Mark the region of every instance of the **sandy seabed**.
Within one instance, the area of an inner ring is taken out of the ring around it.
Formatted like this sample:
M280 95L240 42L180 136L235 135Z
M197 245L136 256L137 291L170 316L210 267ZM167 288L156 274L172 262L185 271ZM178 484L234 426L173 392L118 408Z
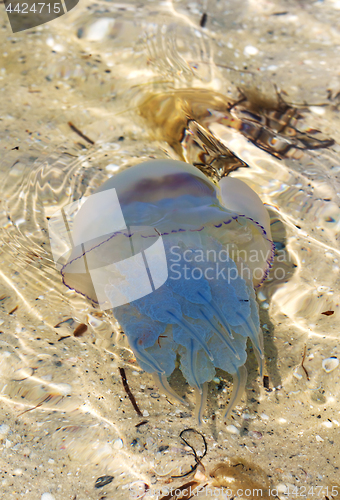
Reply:
M336 497L340 463L340 430L339 367L325 371L323 360L340 357L339 344L339 185L340 3L336 1L251 0L211 2L138 2L122 3L82 0L70 13L43 26L12 34L4 6L0 4L0 108L1 188L0 305L0 497L4 499L155 499L190 480L170 478L186 473L195 462L190 448L178 436L185 429L194 428L204 434L208 450L195 476L199 483L213 488L202 490L198 498L227 498L232 495L215 485L209 475L219 462L243 468L235 483L249 487L262 481L276 489L280 499L305 496L311 500ZM258 293L263 330L269 391L263 388L252 349L248 351L246 392L227 423L222 418L231 388L231 378L221 371L210 385L203 427L198 429L193 412L194 394L177 369L169 381L189 401L188 408L171 401L159 392L151 377L140 369L114 318L107 311L103 313L63 286L50 251L46 218L70 202L91 193L122 166L132 165L151 157L164 158L166 145L152 139L148 127L136 115L135 96L151 88L205 88L237 97L237 88L253 88L275 97L275 84L287 101L303 107L301 122L336 140L334 147L304 156L299 160L277 160L244 140L238 133L230 138L233 150L250 166L233 174L245 181L259 194L271 213L273 238L282 253L277 254L272 273ZM124 367L129 385L143 416L137 415L124 389L119 369ZM81 323L88 328L79 338L72 334ZM203 445L198 435L191 436L198 450ZM203 13L207 14L205 27L201 27ZM280 267L284 275L273 274ZM263 469L252 476L250 470Z

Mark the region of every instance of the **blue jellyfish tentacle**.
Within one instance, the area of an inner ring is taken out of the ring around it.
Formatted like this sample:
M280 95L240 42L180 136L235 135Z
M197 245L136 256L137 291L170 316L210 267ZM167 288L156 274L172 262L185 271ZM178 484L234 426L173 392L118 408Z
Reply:
M200 385L200 389L194 388L195 396L195 418L199 425L202 425L202 419L203 411L206 405L207 396L208 390L208 382L204 382L204 383Z
M147 352L151 355L157 360L158 364L163 371L165 376L170 376L174 370L176 365L176 344L173 339L172 329L172 325L168 325L166 329L162 335L158 337L157 341L155 342L153 346L146 348Z
M251 317L250 315L249 318L245 318L241 313L238 313L240 317L244 320L244 324L247 330L252 343L254 348L254 352L259 366L260 377L262 378L264 365L264 356L262 342L262 332L260 328L256 329Z
M137 309L131 305L127 306L121 306L113 310L115 316L123 328L127 333L129 339L138 339L139 346L145 349L154 345L159 336L163 334L166 328L166 324L156 321L151 320L149 317L139 314Z
M214 313L211 309L202 307L203 304L193 304L183 299L182 304L183 314L190 318L197 319L202 321L205 329L210 329L216 332L219 336L222 342L226 343L228 347L232 350L235 356L238 357L238 355L229 339L229 335L225 334L223 328L221 329L220 325L218 325ZM203 301L205 306L206 302Z
M261 380L263 376L264 362L265 355L264 357L264 355L263 334L259 324L256 328L253 319L251 315L249 318L249 322L251 327L254 332L258 331L257 332L256 336L259 349L254 348L255 355L258 363L259 369L259 373Z
M158 363L156 359L145 349L140 346L137 338L133 339L129 339L130 344L133 351L137 359L138 359L143 363L147 365L151 368L152 368L152 371L162 374L164 373L164 369L161 368Z
M178 395L170 385L165 375L154 371L153 376L154 380L157 386L163 389L164 393L169 395L173 397L181 403L185 405L186 406L188 406L188 403L182 398Z
M204 408L206 403L207 395L208 380L205 380L202 384L198 380L198 374L197 370L198 358L199 351L198 351L194 341L191 339L191 345L189 351L189 360L190 360L188 368L189 372L191 372L192 377L195 383L194 388L196 405L195 403L195 416L200 426L202 423L202 416Z
M223 284L223 282L214 285L213 290L213 298L214 302L219 308L224 316L228 318L228 323L232 329L240 324L240 319L238 318L236 313L239 311L243 311L243 315L247 316L250 314L249 295L244 296L244 294L240 299L237 295L235 288L235 281L229 284L227 283ZM242 278L238 278L238 281L243 281Z
M207 322L213 330L219 337L222 341L233 353L238 360L240 359L239 355L235 349L227 336L213 324L212 320L209 319L205 312L201 309L200 309L202 316Z
M235 371L232 375L233 375L233 388L228 405L227 404L227 409L224 415L225 421L229 417L230 413L240 400L245 389L246 382L247 378L247 370L245 365L240 365L242 366L237 367Z
M207 345L204 340L201 339L198 332L192 326L183 316L181 318L177 316L175 312L167 308L167 312L172 319L173 317L173 322L177 323L179 325L202 347L208 356L211 361L213 361L213 356L209 350Z
M164 373L164 369L160 365L156 358L151 353L147 351L147 348L152 347L160 336L165 332L166 325L156 321L151 321L150 318L138 314L138 310L131 305L126 305L114 309L114 313L128 337L130 345L136 357L147 371L150 372L150 368L158 373Z
M200 384L197 379L196 370L196 368L197 348L193 339L190 339L190 346L188 350L189 356L188 355L189 363L188 370L189 370L194 381L196 388L200 390Z
M234 373L237 367L244 364L246 360L247 356L246 351L246 347L247 339L239 334L235 332L235 338L233 342L234 346L238 353L240 359L237 359L229 348L223 344L221 342L218 336L214 332L214 335L209 339L208 344L209 348L214 352L215 356L214 363L215 367L217 367L229 373Z
M212 305L211 302L206 299L201 293L202 292L197 292L199 296L203 298L206 303L207 308L211 310L211 311L217 318L221 323L228 333L230 338L234 339L231 329L226 319L217 305Z
M244 324L248 331L248 334L252 341L256 350L258 351L260 357L263 359L264 356L259 342L258 333L252 328L250 324L251 319L250 317L248 322L248 318L245 318L243 314L237 311L237 315L243 320Z

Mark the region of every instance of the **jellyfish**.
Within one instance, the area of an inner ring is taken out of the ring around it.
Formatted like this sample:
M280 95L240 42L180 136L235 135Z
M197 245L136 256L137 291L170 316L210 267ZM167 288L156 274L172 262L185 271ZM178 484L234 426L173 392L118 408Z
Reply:
M176 367L176 362L196 396L195 412L197 420L201 422L207 396L208 383L214 378L216 367L225 371L233 376L233 388L224 418L240 400L246 383L246 344L249 337L259 364L260 374L263 368L263 342L255 290L265 280L273 258L273 243L271 239L269 216L259 197L243 182L237 178L225 177L216 185L194 166L183 162L170 160L151 160L126 169L109 178L94 194L87 198L72 220L72 247L60 268L64 285L86 297L103 309L111 309L126 335L130 346L141 368L152 375L161 390L183 403L187 404L170 385L168 379Z

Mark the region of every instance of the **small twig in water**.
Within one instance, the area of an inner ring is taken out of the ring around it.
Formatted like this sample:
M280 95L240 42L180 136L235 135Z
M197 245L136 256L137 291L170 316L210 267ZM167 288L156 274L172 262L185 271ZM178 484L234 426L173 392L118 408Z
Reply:
M302 359L301 366L303 369L306 375L308 382L310 379L309 375L304 365L304 363L306 355L306 343L304 346L303 358Z
M160 342L159 339L161 338L165 338L168 336L162 335L159 336L157 341L160 348L161 348Z
M140 428L139 427L148 423L148 420L144 420L135 425L136 428Z
M124 368L120 368L119 366L119 371L121 376L124 389L128 396L135 410L138 415L139 416L143 417L143 415L138 406L134 396L133 395L130 389L127 381L125 372Z
M72 131L73 131L90 144L93 145L96 143L93 141L81 132L72 122L68 122L68 124Z
M58 342L71 337L70 335L66 335L68 336L63 336L58 339Z
M53 397L53 395L52 394L48 394L44 399L35 406L24 411L17 415L18 417L26 413L34 410L40 407L45 403L50 401Z
M200 27L204 28L206 26L208 15L207 17L207 13L203 13L203 14L200 20Z

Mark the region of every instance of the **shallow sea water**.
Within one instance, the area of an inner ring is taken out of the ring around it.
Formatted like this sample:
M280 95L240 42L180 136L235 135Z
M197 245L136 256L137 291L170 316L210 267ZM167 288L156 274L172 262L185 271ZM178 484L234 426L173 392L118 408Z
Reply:
M321 364L327 358L340 356L339 174L340 170L339 93L340 2L336 1L277 1L164 2L83 2L62 18L26 32L12 34L4 10L0 8L0 145L1 149L0 280L0 497L38 499L46 492L56 499L157 499L157 490L178 486L190 479L171 479L187 472L194 463L191 452L178 435L185 429L194 428L205 434L208 450L196 477L205 484L210 471L220 462L243 460L262 468L269 483L279 487L280 500L305 493L308 499L330 497L334 485L339 484L340 367L326 373ZM252 350L248 350L248 379L246 392L227 423L222 420L232 380L221 371L219 381L211 382L203 427L198 430L193 410L194 395L178 370L171 376L171 384L188 397L188 409L165 398L154 385L152 378L139 368L114 318L107 312L98 312L90 303L65 288L53 263L45 219L67 204L91 193L122 166L130 166L150 158L165 158L170 147L152 137L149 126L138 116L136 105L142 93L162 89L200 87L237 97L237 88L257 88L265 94L275 95L274 83L288 102L305 105L301 123L320 130L337 142L332 148L302 155L299 160L277 160L246 141L238 132L230 133L229 146L251 167L232 174L248 182L271 210L273 238L279 248L270 277L258 293L270 390L263 389ZM118 368L124 366L129 385L144 417L137 416L124 390ZM113 476L112 482L95 489L95 481L101 476ZM79 323L88 325L87 332L77 338L72 335ZM83 132L94 144L73 132L69 122ZM203 12L208 14L205 28L199 27ZM213 494L203 490L198 498L210 498ZM304 350L308 377L301 366ZM214 498L228 498L215 488ZM288 485L291 493L285 496L283 485Z

